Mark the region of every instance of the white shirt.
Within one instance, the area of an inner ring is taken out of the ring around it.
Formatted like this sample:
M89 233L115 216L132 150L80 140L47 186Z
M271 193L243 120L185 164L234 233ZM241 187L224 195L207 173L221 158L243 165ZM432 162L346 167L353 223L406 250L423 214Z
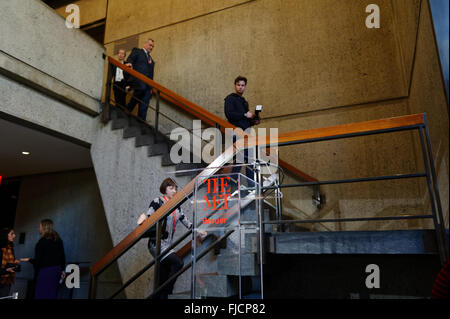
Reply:
M123 80L124 79L123 70L118 67L116 68L115 81L115 82L119 82Z

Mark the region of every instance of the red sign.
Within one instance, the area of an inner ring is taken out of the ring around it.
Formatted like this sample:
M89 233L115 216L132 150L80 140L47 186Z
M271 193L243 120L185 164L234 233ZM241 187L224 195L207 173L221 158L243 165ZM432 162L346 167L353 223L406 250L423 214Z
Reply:
M227 185L227 180L230 181L230 177L222 177L218 178L211 178L204 181L204 183L207 182L208 186L207 196L204 196L205 201L204 212L208 209L219 210L228 210L228 199L231 198L231 188ZM226 223L227 219L225 218L209 219L205 217L202 220L203 224L222 224ZM213 197L210 200L208 197L208 195ZM223 192L225 194L219 194Z
M1 186L2 177L0 174L0 184Z

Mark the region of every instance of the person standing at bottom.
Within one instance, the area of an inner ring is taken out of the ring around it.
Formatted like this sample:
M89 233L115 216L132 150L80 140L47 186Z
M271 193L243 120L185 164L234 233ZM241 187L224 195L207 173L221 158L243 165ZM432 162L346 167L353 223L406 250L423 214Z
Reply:
M0 231L0 258L1 262L0 273L0 297L6 297L10 295L11 286L15 280L15 267L10 267L13 265L18 265L19 261L15 259L14 254L13 243L15 236L14 230L10 228L5 228Z
M60 279L66 278L64 270L65 266L65 256L63 242L57 232L53 228L53 222L49 219L45 219L40 222L39 231L41 237L35 247L35 258L21 258L21 261L28 261L33 264L35 271L35 299L57 299L57 291Z
M161 240L161 252L162 252L172 245L177 223L179 221L188 229L192 229L192 223L184 216L181 207L176 209L164 219L162 223ZM177 193L177 186L171 178L166 178L160 186L160 191L163 195L163 196L156 198L151 202L147 213L141 214L138 220L138 225L142 224L142 223L167 202ZM161 258L159 283L160 285L164 283L172 276L182 268L184 264L183 260L172 249ZM144 236L149 238L148 247L150 254L154 257L156 257L156 230L154 226L148 230ZM168 295L172 293L175 282L175 280L173 280L153 298L158 299L167 299ZM206 236L206 232L200 232L201 237Z

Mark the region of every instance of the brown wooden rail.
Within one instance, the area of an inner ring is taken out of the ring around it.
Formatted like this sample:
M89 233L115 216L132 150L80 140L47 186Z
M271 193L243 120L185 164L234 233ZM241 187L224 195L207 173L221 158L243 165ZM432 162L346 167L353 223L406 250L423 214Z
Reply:
M277 141L278 144L287 143L300 143L312 140L342 137L355 134L363 134L378 131L406 128L407 127L424 124L424 114L415 114L409 115L377 120L346 124L335 126L289 132L280 134ZM248 147L270 145L269 137L265 140L259 141L249 140Z
M160 92L160 97L175 105L213 127L217 124L223 133L226 128L237 128L237 127L213 113L208 111L192 102L159 84L151 79L132 69L111 57L108 57L108 61L112 64L122 69L131 75L148 84L152 87L155 93L158 91ZM312 177L279 158L278 163L282 167L301 179L308 182L311 181L318 181L316 178Z

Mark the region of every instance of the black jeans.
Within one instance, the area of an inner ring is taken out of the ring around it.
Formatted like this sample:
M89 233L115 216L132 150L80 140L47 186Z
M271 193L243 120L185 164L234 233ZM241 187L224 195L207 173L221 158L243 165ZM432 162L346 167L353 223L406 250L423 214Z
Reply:
M124 80L119 82L114 82L113 90L114 92L114 99L117 105L118 103L120 106L125 108L126 106L126 96L127 94L125 90L126 84L126 83Z
M171 277L183 267L184 263L182 259L175 253L171 253L161 262L160 267L160 272L159 285L163 284ZM167 299L170 294L172 293L173 289L176 279L174 279L164 288L153 297L155 299Z
M245 174L248 179L246 183L248 187L253 187L254 185L254 172L249 165L245 166ZM250 164L249 161L249 152L248 148L244 150L244 163L237 163L237 161L236 157L238 157L237 153L236 156L233 162L233 164ZM232 169L232 174L236 174L241 172L242 166L234 166ZM237 136L233 136L233 143L235 143L237 138L235 137ZM236 176L232 177L236 179Z

